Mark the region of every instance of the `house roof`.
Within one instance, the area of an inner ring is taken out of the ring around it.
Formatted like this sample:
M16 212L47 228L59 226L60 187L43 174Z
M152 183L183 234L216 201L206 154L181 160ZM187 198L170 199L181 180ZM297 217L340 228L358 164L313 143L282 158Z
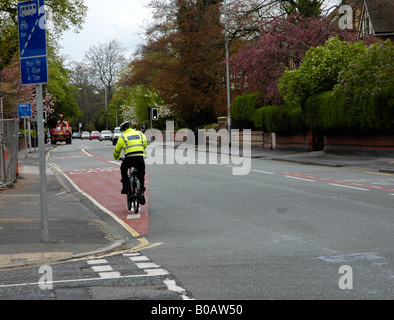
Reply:
M370 17L375 33L394 33L394 0L365 0Z

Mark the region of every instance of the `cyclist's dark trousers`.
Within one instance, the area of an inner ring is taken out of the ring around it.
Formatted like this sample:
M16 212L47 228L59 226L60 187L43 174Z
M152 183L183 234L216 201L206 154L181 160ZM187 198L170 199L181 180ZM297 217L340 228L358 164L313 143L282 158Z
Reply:
M129 157L126 157L124 161L122 162L121 166L121 170L122 182L127 182L128 180L128 168L129 168L133 167L137 169L137 175L140 182L141 190L145 191L144 183L145 173L145 166L144 157L140 156L133 156Z

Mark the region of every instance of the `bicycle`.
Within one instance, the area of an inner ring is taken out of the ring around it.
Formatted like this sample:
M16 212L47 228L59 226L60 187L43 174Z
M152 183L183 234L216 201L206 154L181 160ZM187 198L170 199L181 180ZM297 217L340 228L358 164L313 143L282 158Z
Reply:
M129 182L127 190L127 207L129 212L131 212L132 206L135 214L137 214L139 210L140 200L140 182L137 176L137 169L133 167L132 167L128 169L128 174ZM118 159L122 161L125 159L123 158Z

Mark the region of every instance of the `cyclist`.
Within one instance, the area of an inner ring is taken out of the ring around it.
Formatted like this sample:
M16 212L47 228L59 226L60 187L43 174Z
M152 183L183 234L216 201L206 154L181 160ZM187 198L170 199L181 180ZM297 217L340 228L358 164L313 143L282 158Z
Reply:
M144 134L140 131L135 130L131 127L131 123L129 121L125 121L120 126L121 133L114 150L114 160L119 160L122 149L124 149L125 158L120 167L123 187L121 191L122 194L127 194L127 189L129 185L128 173L128 169L132 167L137 168L137 175L140 182L140 204L144 206L145 202L144 191L146 190L144 185L145 177L145 161L144 163L145 150L147 146L147 140Z

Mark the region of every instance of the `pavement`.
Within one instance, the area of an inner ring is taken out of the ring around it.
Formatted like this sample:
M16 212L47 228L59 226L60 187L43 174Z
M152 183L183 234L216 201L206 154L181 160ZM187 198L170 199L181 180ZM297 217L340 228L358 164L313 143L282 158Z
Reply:
M149 244L146 238L131 233L78 190L55 170L47 167L47 201L48 211L49 241L43 242L41 219L39 156L37 151L27 154L22 150L19 154L19 177L12 187L0 190L0 269L4 269L79 259L125 250L138 251ZM325 154L321 151L307 153L257 149L252 149L251 158L336 167L344 167L376 172L394 173L394 158L349 156ZM48 151L50 146L46 145Z

